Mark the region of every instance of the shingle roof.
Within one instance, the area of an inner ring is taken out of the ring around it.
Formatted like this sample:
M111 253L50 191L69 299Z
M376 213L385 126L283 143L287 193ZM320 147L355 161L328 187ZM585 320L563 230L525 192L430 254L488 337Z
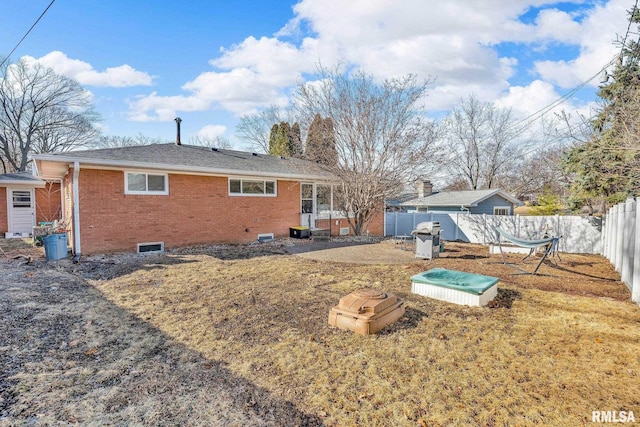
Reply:
M411 199L401 204L404 206L426 206L433 207L456 206L475 206L480 202L496 194L498 194L514 203L519 204L520 202L512 196L500 189L491 189L487 190L476 190L458 191L440 192L426 197Z
M44 181L37 177L33 176L33 174L29 172L18 172L14 173L0 174L0 185L17 184L43 185L44 185Z
M275 176L305 178L331 179L333 176L319 164L305 160L288 157L273 156L240 151L221 149L214 149L207 147L169 143L115 148L87 150L62 153L34 155L35 161L55 161L70 162L79 161L84 164L147 168L195 172Z

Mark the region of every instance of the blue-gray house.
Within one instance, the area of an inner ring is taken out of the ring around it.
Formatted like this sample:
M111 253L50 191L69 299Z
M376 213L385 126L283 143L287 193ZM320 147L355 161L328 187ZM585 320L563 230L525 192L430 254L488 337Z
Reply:
M505 215L513 215L515 207L523 205L521 201L501 189L450 191L431 193L431 184L427 181L419 185L418 197L403 202L399 205L410 210L414 210L420 212L462 212L474 214Z

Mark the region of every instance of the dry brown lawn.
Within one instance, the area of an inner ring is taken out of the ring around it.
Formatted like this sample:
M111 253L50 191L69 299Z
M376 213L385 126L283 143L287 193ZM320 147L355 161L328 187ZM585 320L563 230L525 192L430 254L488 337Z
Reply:
M568 426L590 424L592 410L632 411L640 422L640 311L608 261L599 256L562 254L558 265L544 264L537 276L514 275L515 270L499 263L500 256L489 256L487 247L449 242L441 259L421 261L395 247L391 241L332 249L326 245L287 241L274 244L190 248L162 256L92 257L79 263L35 261L26 266L21 259L0 263L0 309L9 320L0 327L0 425L42 425L54 423L168 425L323 425L334 426L541 425ZM328 311L343 296L365 286L395 293L407 303L406 316L374 336L362 336L328 326ZM498 297L492 307L472 308L429 299L411 293L410 276L436 266L500 277Z

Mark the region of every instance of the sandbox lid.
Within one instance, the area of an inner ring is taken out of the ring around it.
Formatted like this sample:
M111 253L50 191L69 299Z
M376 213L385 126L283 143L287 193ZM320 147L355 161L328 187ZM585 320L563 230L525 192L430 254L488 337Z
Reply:
M495 285L499 280L499 278L477 274L439 268L434 268L426 272L420 273L411 277L412 282L438 286L452 289L477 295L481 295L488 289Z
M380 313L392 306L397 304L399 300L395 295L386 293L378 290L368 288L364 288L355 291L343 297L339 300L338 309L346 311L361 314L367 313L373 315Z

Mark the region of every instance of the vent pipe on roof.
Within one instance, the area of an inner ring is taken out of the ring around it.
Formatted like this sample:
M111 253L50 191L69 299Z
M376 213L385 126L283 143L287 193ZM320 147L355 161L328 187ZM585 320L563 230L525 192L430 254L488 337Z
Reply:
M181 138L180 140L181 135L180 126L182 119L178 117L177 117L173 120L175 120L177 129L176 138L175 144L179 146L180 144L181 146Z

